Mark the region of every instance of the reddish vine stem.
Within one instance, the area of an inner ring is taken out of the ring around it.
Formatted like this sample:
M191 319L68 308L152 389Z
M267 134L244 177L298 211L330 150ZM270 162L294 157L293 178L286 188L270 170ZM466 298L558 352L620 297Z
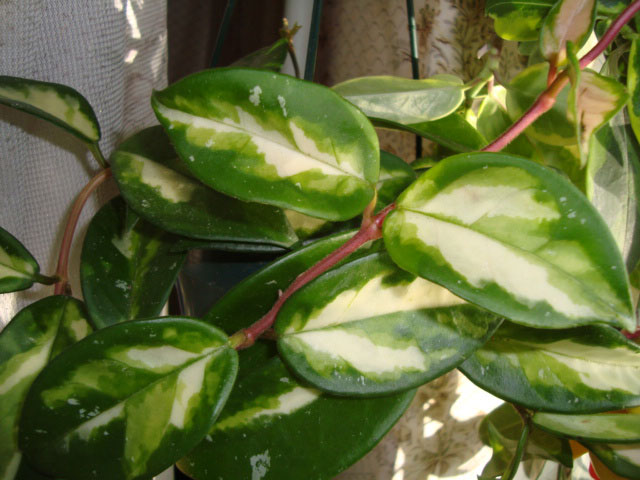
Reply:
M68 264L72 241L79 217L86 202L93 192L112 175L111 169L108 168L101 171L91 179L78 195L69 215L60 248L56 273L58 280L54 288L54 294L59 295L68 293Z
M280 296L271 309L261 318L249 327L234 334L230 339L231 344L237 350L248 348L266 331L271 328L282 306L288 298L305 285L322 274L352 253L367 242L381 238L382 234L382 225L388 213L395 208L395 204L391 204L374 216L365 216L360 230L348 241L307 270L298 276Z
M560 73L544 92L543 91L533 104L515 123L493 142L482 149L482 151L491 152L496 152L501 150L521 133L538 118L553 106L557 96L567 83L569 81L567 72ZM580 68L583 69L600 55L611 43L616 37L625 24L626 25L640 9L640 0L636 0L619 15L596 45L584 56L580 59L579 64Z

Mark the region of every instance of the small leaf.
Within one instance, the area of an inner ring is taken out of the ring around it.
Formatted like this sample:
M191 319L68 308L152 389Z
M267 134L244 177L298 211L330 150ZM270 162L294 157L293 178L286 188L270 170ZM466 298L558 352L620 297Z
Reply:
M587 40L594 26L596 14L596 0L559 0L550 10L544 21L540 36L540 48L545 58L553 64L557 65L566 59L566 51L567 42L572 42L578 47L582 46Z
M538 39L538 33L546 16L554 3L554 0L488 0L485 6L485 10L487 15L494 19L494 28L497 34L506 40L521 41L530 41Z
M70 345L84 338L92 329L87 320L88 316L82 303L72 298L63 296L51 296L38 301L21 310L0 333L0 479L9 480L25 478L25 470L30 470L22 460L22 455L18 446L18 423L24 400L33 381L38 374L50 360Z
M416 179L416 172L404 161L398 157L385 151L381 151L380 164L380 174L376 187L378 194L378 203L377 208L383 207L393 202L400 193Z
M602 414L566 415L537 412L533 418L533 422L539 427L554 434L577 439L582 443L586 442L609 443L635 443L640 442L640 414L626 413L608 413Z
M37 262L27 249L14 237L4 229L0 228L0 294L27 289L32 286L39 276L39 266Z
M95 113L86 99L74 89L64 85L8 76L0 76L0 103L24 111L53 123L67 130L85 142L94 143L100 140L101 135L99 125Z
M328 220L346 220L362 212L373 197L379 166L379 147L375 131L363 114L326 87L266 71L227 68L206 71L192 75L153 95L152 105L160 121L165 127L178 153L198 179L217 190L242 200L271 204Z
M230 65L234 67L243 67L269 70L275 72L280 72L287 56L288 50L288 40L281 38L271 45L260 49L238 60Z
M145 479L164 470L189 451L201 440L214 422L229 394L237 371L237 355L222 332L201 322L184 318L165 318L122 323L99 331L65 351L50 363L33 384L26 400L20 425L20 443L27 459L48 474L69 479Z
M585 446L589 449L591 454L596 456L606 467L614 473L628 479L636 479L640 478L640 444L623 445L609 444L595 444L587 443ZM597 461L592 462L597 465Z
M627 88L630 95L627 103L630 121L637 140L640 141L640 55L638 51L640 47L640 38L632 40L627 69Z
M143 130L123 142L112 155L112 169L122 195L133 210L150 222L168 231L195 238L207 240L272 243L287 246L295 242L296 238L290 228L282 211L274 207L240 201L214 191L194 179L178 158L162 128L158 126Z
M352 79L334 86L333 90L361 109L369 117L404 124L412 124L437 120L454 112L463 101L465 87L461 81L450 77L433 79L414 80L401 77L383 76L371 76Z
M335 394L364 396L377 395L403 390L423 384L454 368L474 350L483 344L501 322L497 318L466 303L443 288L401 270L385 254L377 253L349 262L321 276L293 295L284 305L275 324L275 329L279 336L278 348L285 361L297 374L316 387Z
M640 348L615 329L605 326L592 326L562 330L542 330L505 323L489 342L475 352L460 368L463 373L482 388L505 400L536 410L563 413L589 413L607 411L640 404Z
M182 265L186 257L185 252L177 253L172 250L177 237L140 220L131 228L125 229L123 224L126 208L124 201L118 197L101 208L91 221L84 240L80 269L83 294L94 324L99 328L137 318L150 317L158 315L166 302Z
M386 120L373 119L374 125L378 127L406 131L424 137L456 152L466 152L479 150L486 145L486 141L480 133L461 115L457 113L453 113L436 120L426 122L406 124L399 123Z
M640 161L640 148L629 126L624 124L624 115L620 113L608 124L602 127L591 139L586 175L586 195L600 213L610 229L623 256L628 272L632 271L640 259L640 212L638 208L638 200L640 196L640 179L639 175Z
M446 287L456 295L519 323L546 328L562 328L593 323L607 323L635 331L635 322L624 264L609 230L594 208L576 188L559 175L530 161L497 153L458 154L443 161L425 173L399 197L396 209L389 214L384 224L384 242L394 261L403 268Z
M276 356L261 364L253 366L248 374L239 379L219 419L202 442L177 464L180 469L194 478L216 480L220 478L239 479L285 479L332 478L353 463L373 447L396 421L408 406L416 391L410 391L374 399L357 399L332 397L300 384L290 373Z

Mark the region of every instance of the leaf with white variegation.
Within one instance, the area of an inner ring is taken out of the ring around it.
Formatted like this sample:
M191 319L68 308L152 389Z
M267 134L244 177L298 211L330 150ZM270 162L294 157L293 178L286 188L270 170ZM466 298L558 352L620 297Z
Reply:
M623 256L628 272L632 271L640 259L640 212L638 206L640 195L640 147L623 114L619 113L609 124L603 126L591 139L586 174L586 195L600 213L610 229Z
M461 297L521 324L547 328L561 328L596 323L606 323L635 331L636 324L624 264L611 233L595 209L573 185L553 171L521 158L495 153L477 153L452 156L425 173L399 197L396 209L389 214L384 223L383 232L385 245L395 262L406 270L442 285Z
M566 50L567 42L571 42L579 47L585 43L591 33L595 22L597 0L559 0L550 10L544 21L540 35L540 48L543 55L552 65L557 65L566 59Z
M247 55L231 64L234 67L243 67L269 70L275 72L280 72L285 61L288 51L288 40L281 38L271 45L260 49Z
M42 278L39 273L39 266L36 260L31 254L15 237L5 230L0 227L0 294L27 289L35 282Z
M62 127L85 142L92 144L100 140L101 135L99 125L93 109L85 98L75 90L65 85L7 76L0 76L0 103L29 113Z
M113 173L120 190L128 205L142 217L165 230L182 235L205 240L269 243L287 247L297 240L281 210L275 207L241 201L216 192L194 179L177 155L162 127L156 126L141 131L121 143L111 157Z
M80 267L80 276L84 298L94 324L99 328L128 320L159 315L167 300L186 257L186 252L176 252L172 249L178 237L154 226L141 219L128 228L124 225L124 220L131 212L127 213L127 207L122 198L117 197L101 208L91 221L84 239Z
M487 15L494 19L494 29L499 36L507 40L518 41L522 42L536 40L539 38L539 31L546 16L555 2L552 0L488 0L485 5L485 11Z
M352 79L333 86L333 90L348 100L359 108L370 118L390 121L402 124L412 124L437 120L454 112L460 105L464 98L464 84L460 80L453 77L424 79L418 80L388 76L370 76Z
M533 416L532 420L535 425L554 434L564 436L584 442L609 443L640 443L640 414L635 413L615 413L572 415L568 415L538 412Z
M21 310L0 333L0 476L3 480L24 479L31 470L22 460L22 455L18 445L18 423L24 400L33 380L49 361L70 345L82 339L92 330L84 306L80 301L64 296L51 296L38 301Z
M603 412L640 404L640 348L614 328L606 326L591 326L561 330L550 330L529 328L506 322L492 338L459 367L462 372L480 387L503 399L535 410L562 413L586 413Z
M619 444L603 444L585 443L585 447L589 449L592 460L598 471L597 460L600 460L609 470L625 479L636 479L640 478L640 443L623 445ZM600 478L610 478L604 476ZM594 454L596 458L593 458Z
M267 71L226 68L201 72L185 78L164 90L153 94L152 105L178 153L196 178L217 190L240 199L279 206L327 220L346 220L362 212L373 197L379 169L379 149L377 137L371 124L360 111L326 87Z
M500 324L500 320L487 312L469 304L439 286L399 269L386 254L378 253L349 262L321 276L294 294L285 304L279 314L274 327L279 336L278 347L283 359L298 375L317 387L332 393L364 396L390 393L421 385L453 369L485 342Z
M229 345L227 337L219 330L197 320L170 317L159 319L126 322L98 331L57 356L34 382L25 402L20 425L20 444L27 459L47 474L68 479L146 479L164 470L193 448L207 433L228 397L237 371L237 354Z

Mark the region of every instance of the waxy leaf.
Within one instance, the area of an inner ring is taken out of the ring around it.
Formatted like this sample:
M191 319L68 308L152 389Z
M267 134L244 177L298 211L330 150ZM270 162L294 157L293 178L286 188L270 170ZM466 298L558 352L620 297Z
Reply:
M381 151L380 164L380 172L378 182L376 186L377 193L378 207L383 207L393 202L402 191L416 179L416 174L412 167L400 158L385 151Z
M624 124L624 114L618 114L611 123L602 127L591 139L586 174L586 195L600 213L610 229L623 256L628 272L632 271L640 259L640 212L638 208L638 202L640 195L640 179L639 175L640 161L640 148L629 126Z
M0 76L0 103L24 111L53 123L67 130L84 141L92 144L100 140L100 129L95 113L86 99L74 89L64 85L8 76Z
M612 443L635 443L640 442L640 414L626 413L616 413L573 415L567 415L537 412L533 417L533 421L537 426L554 434L572 438L580 441Z
M640 55L638 51L640 47L640 38L632 40L627 67L627 88L630 96L629 97L627 106L632 129L635 134L637 140L640 141Z
M39 275L39 266L37 262L27 249L13 236L8 232L0 227L0 294L27 289L33 285L38 279Z
M587 199L568 181L550 170L518 157L492 153L476 153L452 156L425 173L399 197L396 209L388 215L383 228L385 244L394 261L404 269L442 285L461 297L519 323L546 328L562 328L593 323L606 323L635 331L636 326L624 264L607 226Z
M578 47L582 46L587 40L594 26L596 15L597 0L559 0L550 10L544 21L540 37L540 48L544 57L553 64L557 65L566 59L566 52L567 42L571 42Z
M479 132L490 142L492 142L505 132L513 123L505 110L496 99L491 96L487 96L482 102L478 114L477 124ZM530 159L533 155L533 147L531 143L524 135L519 135L502 150L503 153L509 153L523 156ZM495 87L495 90L502 87Z
M250 373L239 379L219 419L202 442L178 463L179 468L189 475L200 480L237 479L330 479L353 463L373 447L396 421L408 406L416 391L411 391L375 399L359 399L332 397L299 383L275 356L263 364L252 367Z
M128 229L124 224L125 214L127 208L122 198L116 198L101 208L91 221L84 240L80 269L83 294L94 324L99 328L132 319L155 316L159 314L167 300L186 256L185 252L174 252L173 247L178 237L157 228L141 219Z
M275 207L240 201L214 191L194 179L179 159L161 126L156 126L144 130L124 141L112 155L112 169L122 195L133 210L150 222L168 231L195 238L207 240L269 243L287 246L295 242L296 238L281 210Z
M258 50L238 60L230 65L234 67L244 67L269 70L275 72L280 72L285 61L288 51L288 40L281 38L271 45Z
M487 15L494 19L494 29L499 36L507 40L522 41L520 42L536 40L539 38L538 33L546 16L555 2L552 0L488 0L485 5L485 11Z
M559 93L552 108L542 115L525 130L526 134L535 140L552 145L560 146L577 144L575 124L568 119L568 95L570 89L568 85ZM508 86L506 101L507 110L512 120L516 121L525 113L538 97L547 87L547 78L549 67L548 63L541 63L527 68L515 77Z
M510 460L514 456L523 427L522 419L511 404L503 404L487 415L482 421L479 428L480 438L485 445L491 446L495 451L492 458L483 471L483 476L493 478L502 474L506 469ZM523 461L530 459L539 458L554 460L568 467L572 466L572 455L568 441L551 435L534 427L530 431L523 457Z
M399 269L386 254L377 253L349 262L320 277L294 294L285 304L279 314L274 328L279 337L278 348L286 363L300 376L322 390L343 395L375 395L404 390L427 382L454 368L486 341L501 322L496 317L465 302L441 287Z
M21 310L0 333L0 477L4 480L23 479L29 468L22 460L22 454L18 445L18 425L23 402L34 379L49 361L70 345L84 338L92 329L87 320L88 316L81 302L72 298L63 296L51 296L38 301Z
M359 108L370 118L390 121L402 124L412 124L431 121L444 117L454 112L463 101L465 87L461 81L452 77L415 80L401 77L383 76L371 76L352 79L334 86L334 90Z
M203 250L211 250L229 252L264 253L283 254L288 252L287 248L267 244L234 242L210 241L184 238L182 238L176 241L170 249L174 252L184 252L196 249Z
M433 121L417 123L409 123L405 124L386 120L373 119L374 125L378 127L406 131L424 137L456 152L466 152L479 150L486 145L486 141L480 133L461 115L457 113L452 113L444 117Z
M46 473L68 479L145 479L164 470L193 448L212 426L230 391L237 371L237 355L222 332L201 322L184 318L164 318L123 323L98 331L65 351L52 361L34 382L26 400L20 425L20 443L26 457Z
M598 444L586 443L585 445L593 455L594 455L610 470L614 473L624 478L632 479L636 479L640 478L640 443L627 445L615 444Z
M489 341L460 366L460 370L475 383L498 397L535 410L563 413L590 413L614 410L640 404L640 348L615 329L605 326L592 326L562 330L542 330L505 323Z
M379 147L375 131L364 115L329 89L285 75L251 69L217 69L194 74L153 95L152 105L178 153L198 179L217 190L243 200L276 205L328 220L346 220L362 212L373 196L379 168Z

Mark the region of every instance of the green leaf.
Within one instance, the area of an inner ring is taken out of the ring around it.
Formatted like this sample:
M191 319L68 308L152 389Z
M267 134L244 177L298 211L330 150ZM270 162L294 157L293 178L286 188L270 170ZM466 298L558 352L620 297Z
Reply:
M214 422L229 394L237 371L237 355L222 332L201 322L184 318L165 318L122 323L99 331L68 349L51 362L33 384L25 402L20 427L20 443L27 459L48 474L70 479L145 479L164 470L193 448L203 438Z
M638 170L640 166L640 148L629 126L624 124L624 114L618 114L611 123L602 127L591 139L587 166L586 187L587 197L600 213L610 229L623 256L628 272L632 271L640 259L640 213L638 207L638 201L640 194L640 179Z
M269 70L275 72L280 72L287 56L288 50L288 40L281 38L271 45L260 49L238 60L230 65L234 67L243 67Z
M380 174L376 187L378 194L378 201L377 208L383 207L393 202L400 193L416 179L416 173L405 161L398 157L385 151L381 151L380 164Z
M488 95L482 102L479 109L477 123L479 132L490 142L492 142L505 132L512 124L512 122L506 111L494 97ZM519 155L530 159L533 155L533 147L525 136L520 135L507 145L501 152Z
M573 122L567 118L569 86L568 84L558 95L552 108L542 115L525 130L526 134L532 138L541 142L556 146L571 145L576 144L576 128ZM513 78L507 89L506 106L512 121L518 120L529 108L547 87L547 78L549 67L548 63L540 63L526 69Z
M493 470L489 471L485 468L483 475L502 474L507 466L508 462L514 455L523 427L522 419L511 404L503 404L487 415L482 421L479 428L480 438L485 445L493 446L495 456L496 450L507 453L507 455L498 455L497 460L503 458L508 461L503 465L504 461L493 462ZM538 458L556 461L570 468L573 462L571 450L568 441L549 434L533 426L530 433L524 454L523 460Z
M91 221L84 240L80 269L83 294L94 324L99 328L133 319L158 315L166 302L186 256L184 252L177 253L172 250L177 237L155 227L140 219L134 226L128 229L123 225L127 208L123 200L118 197L101 208Z
M457 113L453 113L436 120L426 122L407 124L378 119L373 119L374 125L378 127L406 131L413 133L433 141L456 152L466 152L479 150L486 145L486 141L480 133L461 115Z
M573 438L582 442L613 443L635 443L640 442L640 414L628 413L616 413L573 415L554 414L538 412L533 417L533 421L538 427L557 435Z
M487 0L485 7L486 14L494 19L494 29L499 36L507 40L522 41L530 41L538 39L538 33L546 16L554 3L554 0Z
M96 143L101 137L98 121L94 112L87 100L77 91L64 85L8 76L0 76L0 103L29 113L62 127L85 142Z
M367 116L376 119L385 120L401 124L412 124L426 122L442 118L454 112L460 105L464 98L464 85L460 80L453 77L416 80L400 77L384 76L371 76L352 79L335 85L333 90L361 109Z
M13 236L8 232L0 227L0 294L27 289L33 285L38 279L40 270L37 262L27 249Z
M627 65L627 88L630 95L627 104L631 126L635 135L637 140L640 141L640 56L638 50L640 47L640 38L631 41L631 48Z
M92 329L88 322L84 306L80 301L64 296L51 296L38 301L21 310L0 333L0 478L7 480L24 478L24 471L29 469L22 460L22 454L18 446L18 423L24 400L34 379L49 361L70 345L84 338Z
M216 192L194 179L179 159L161 126L156 126L144 130L134 135L121 144L112 156L112 169L120 190L129 205L143 218L167 231L195 238L207 240L269 243L287 246L296 241L295 235L289 226L282 211L274 207L241 201Z
M622 445L595 444L587 443L584 445L607 467L616 474L629 479L636 479L640 478L640 444Z
M198 179L217 190L243 200L276 205L328 220L346 220L362 212L372 198L379 168L379 148L375 131L363 114L326 87L266 71L243 69L217 69L194 74L153 95L152 105L178 153Z
M640 403L640 348L615 329L605 326L592 326L562 330L542 330L505 323L489 342L475 352L460 368L463 373L482 388L505 400L536 410L563 413L593 413L623 408Z
M385 244L395 262L406 270L442 285L461 297L519 323L546 328L562 328L593 323L606 323L635 331L636 326L624 264L611 233L595 209L573 185L552 171L524 159L496 153L476 153L451 156L425 173L399 197L396 209L387 216L383 230Z
M329 479L348 467L373 447L397 420L409 404L416 391L411 391L376 399L359 399L332 397L300 384L289 372L278 358L272 358L262 364L251 367L251 372L239 379L219 419L202 442L178 463L179 468L192 477L203 480L224 478L235 479Z
M197 249L200 250L209 250L229 252L260 253L264 253L283 254L288 252L287 248L267 244L235 242L209 241L185 238L180 238L171 247L171 252L184 252Z
M457 366L472 352L484 343L500 324L500 320L486 312L466 303L443 288L399 269L386 254L377 253L349 262L321 276L294 294L285 304L279 314L274 328L279 336L278 348L285 361L297 374L316 387L335 394L363 396L384 394L418 386L438 377Z
M596 15L596 0L559 0L550 10L544 21L540 35L540 48L545 58L553 64L557 65L566 59L566 50L567 42L571 42L579 48L586 42L594 26Z

